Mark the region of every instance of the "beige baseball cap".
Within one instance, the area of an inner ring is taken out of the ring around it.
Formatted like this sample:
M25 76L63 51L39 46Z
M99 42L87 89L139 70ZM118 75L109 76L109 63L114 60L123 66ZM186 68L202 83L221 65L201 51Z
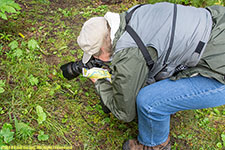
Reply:
M91 18L84 23L79 35L77 39L78 44L83 51L84 52L83 55L82 62L85 64L89 61L93 54L96 54L100 49L103 43L103 40L106 35L108 31L107 26L107 22L105 18L103 17L94 17L92 18Z

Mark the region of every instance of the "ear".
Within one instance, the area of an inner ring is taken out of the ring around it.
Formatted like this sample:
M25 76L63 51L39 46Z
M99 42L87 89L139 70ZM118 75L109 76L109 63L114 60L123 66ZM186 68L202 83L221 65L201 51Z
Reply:
M100 49L102 53L105 53L105 48L102 46Z

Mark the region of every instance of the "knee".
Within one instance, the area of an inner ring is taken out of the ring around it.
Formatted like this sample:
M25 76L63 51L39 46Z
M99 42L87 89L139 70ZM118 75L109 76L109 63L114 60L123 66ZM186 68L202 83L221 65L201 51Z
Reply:
M151 105L154 101L154 96L152 96L151 92L147 90L145 90L144 88L140 90L137 96L136 101L137 106L137 110L146 111L148 110Z

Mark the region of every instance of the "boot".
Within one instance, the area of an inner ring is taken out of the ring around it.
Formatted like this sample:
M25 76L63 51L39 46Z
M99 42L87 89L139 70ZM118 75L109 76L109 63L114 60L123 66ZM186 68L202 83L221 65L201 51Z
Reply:
M171 150L170 138L168 137L167 141L159 145L152 147L146 146L140 143L135 139L130 140L126 141L123 145L123 150Z

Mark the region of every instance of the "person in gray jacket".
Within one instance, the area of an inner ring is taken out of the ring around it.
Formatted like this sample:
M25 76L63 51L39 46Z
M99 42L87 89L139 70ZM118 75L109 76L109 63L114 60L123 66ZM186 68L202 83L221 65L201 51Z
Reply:
M144 149L156 149L165 150L171 148L169 135L170 123L170 115L182 110L199 109L219 106L225 104L225 17L225 8L221 6L213 6L205 8L198 8L168 3L159 3L134 6L126 12L120 14L108 12L104 17L93 17L84 23L77 41L84 53L81 61L85 64L93 57L106 62L111 61L110 67L112 75L112 83L104 79L92 79L101 98L105 111L112 113L119 119L130 123L138 115L138 127L139 131L138 138L126 141L123 145L123 149L127 150Z

